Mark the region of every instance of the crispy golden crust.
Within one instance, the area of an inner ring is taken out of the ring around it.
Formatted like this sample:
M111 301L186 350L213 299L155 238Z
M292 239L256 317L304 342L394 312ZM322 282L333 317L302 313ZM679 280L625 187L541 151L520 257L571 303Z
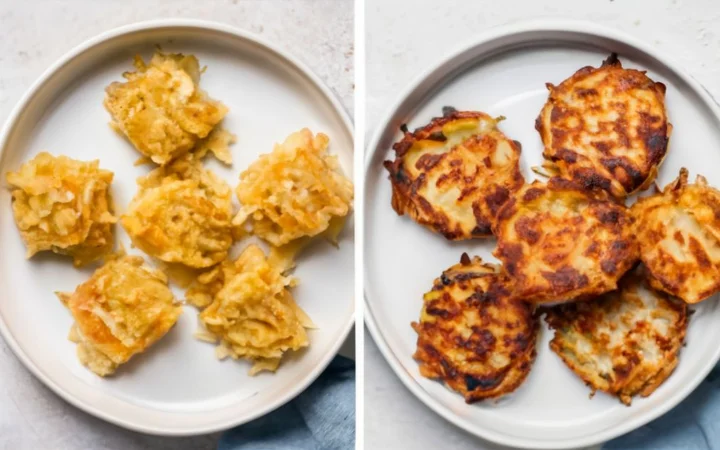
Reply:
M75 321L69 338L78 344L77 350L80 361L98 375L105 376L113 373L119 365L125 363L134 355L142 352L166 334L175 323L183 310L177 305L163 273L144 266L142 257L125 256L109 261L96 271L89 280L78 286L74 293L58 293L59 297L71 312Z
M517 389L528 375L536 355L535 347L538 325L531 306L513 297L507 279L499 270L498 266L483 263L479 256L471 259L464 253L460 263L451 267L435 280L432 290L424 295L424 302L419 323L413 323L412 327L418 333L417 348L414 358L418 361L421 375L444 382L447 386L463 395L468 403L503 396Z
M678 363L678 355L686 333L688 317L687 305L647 286L639 272L628 274L621 282L619 290L593 300L560 305L547 310L546 321L556 332L549 346L593 391L600 390L618 397L624 404L629 405L635 395L648 396L668 378Z
M637 238L640 244L641 256L652 286L680 298L689 303L697 303L720 291L720 191L707 185L706 179L698 174L695 184L688 184L688 171L683 167L678 178L670 184L660 193L641 199L632 206L631 211L636 220Z
M117 220L112 213L112 203L109 189L113 179L113 173L99 168L98 161L85 162L41 152L32 160L22 165L18 171L7 173L7 180L12 192L12 206L15 220L27 249L27 257L31 257L38 252L48 250L73 257L74 266L82 266L98 259L112 250L114 242L113 225Z
M201 71L197 58L180 54L165 54L157 51L147 65L138 55L135 59L136 72L124 72L125 82L114 82L107 87L104 105L112 117L111 126L126 136L138 151L158 164L164 165L189 151L202 139L206 138L229 111L225 105L208 97L199 87ZM227 163L230 157L228 152L222 149L222 140L211 146L204 145L205 153L209 150L219 155L220 159Z
M166 166L157 168L144 177L138 179L139 190L120 221L135 245L149 255L169 263L180 263L192 268L207 268L224 260L233 242L232 213L232 192L229 186L211 171L203 168L195 158L188 155Z
M573 179L588 188L600 188L608 191L617 198L624 198L635 191L647 188L656 177L658 168L665 156L671 128L668 123L665 105L665 86L661 83L652 81L643 71L623 68L616 54L612 54L599 68L585 67L557 86L548 83L549 97L535 124L545 146L544 157L554 165L563 177Z
M515 283L514 290L519 297L535 303L545 303L574 300L579 297L599 295L616 288L617 280L638 261L638 246L632 235L632 219L628 210L622 205L609 201L605 192L595 193L583 190L570 181L553 177L546 183L537 181L525 186L503 206L498 215L496 234L499 243L493 254L502 261L508 274Z
M397 158L393 161L385 161L384 165L390 174L389 178L392 184L392 206L399 215L407 214L414 220L451 240L458 240L491 236L496 213L511 194L523 185L524 179L519 169L520 144L507 138L497 127L497 120L481 112L461 112L446 107L443 117L435 118L427 125L411 133L404 128L404 138L393 146Z

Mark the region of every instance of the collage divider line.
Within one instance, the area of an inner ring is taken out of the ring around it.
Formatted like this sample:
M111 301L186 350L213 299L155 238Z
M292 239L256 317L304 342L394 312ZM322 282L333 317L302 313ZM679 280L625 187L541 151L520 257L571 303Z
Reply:
M356 380L356 449L360 450L364 449L364 363L365 359L364 332L364 222L364 177L366 108L365 71L365 0L354 0L354 72L355 76L354 89L354 169L353 174L355 190L355 251L354 255L355 277L355 308Z

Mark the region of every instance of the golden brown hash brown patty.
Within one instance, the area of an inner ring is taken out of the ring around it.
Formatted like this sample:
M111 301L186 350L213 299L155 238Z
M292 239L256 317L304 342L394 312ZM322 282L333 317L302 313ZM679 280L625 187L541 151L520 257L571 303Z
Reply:
M564 304L547 310L546 321L556 332L549 346L593 391L600 390L618 397L624 404L629 405L635 395L648 396L670 376L678 362L678 355L686 333L688 316L685 303L649 288L638 272L632 272L621 281L619 290L589 301Z
M414 220L451 240L458 240L491 236L495 216L499 208L511 194L523 185L524 179L519 169L520 144L509 139L497 128L498 120L480 112L462 112L449 108L443 108L444 117L435 118L427 125L411 133L403 126L404 138L393 146L396 154L396 160L383 163L389 172L392 185L392 206L399 215L407 214Z
M612 54L598 69L590 66L581 69L557 86L548 83L549 97L536 122L536 128L540 134L545 148L544 157L553 163L563 177L577 180L588 188L600 188L608 191L617 198L624 198L635 191L647 188L656 177L658 167L665 157L671 127L668 123L665 105L665 85L652 80L642 71L623 68L616 54Z
M499 243L493 254L503 262L506 271L515 284L513 289L520 298L535 303L544 303L573 300L579 297L598 295L617 288L617 281L638 261L638 246L632 235L632 217L625 206L610 201L604 192L592 192L584 190L570 181L553 177L546 183L537 181L525 186L501 208L495 232Z
M467 403L503 396L515 390L527 377L536 355L535 346L538 324L531 306L513 297L507 279L499 270L498 266L483 263L479 257L469 258L467 254L463 254L460 263L451 267L435 280L432 290L424 295L424 302L419 323L413 323L412 327L418 333L417 350L413 357L418 361L421 375L444 382L447 386L463 395Z
M680 298L689 303L696 303L709 297L720 290L720 191L707 185L706 179L698 174L695 184L688 184L688 171L682 168L678 178L667 186L662 192L639 200L631 209L637 224L637 238L640 244L641 257L653 287L662 290Z

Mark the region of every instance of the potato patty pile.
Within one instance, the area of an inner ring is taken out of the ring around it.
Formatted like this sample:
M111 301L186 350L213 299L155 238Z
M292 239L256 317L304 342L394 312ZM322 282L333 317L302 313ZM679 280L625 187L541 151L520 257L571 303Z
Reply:
M638 271L622 279L619 290L589 301L564 304L547 310L546 321L556 332L550 346L577 375L594 390L600 390L616 396L627 406L635 395L648 396L672 373L678 362L678 356L687 328L687 306L682 302L648 287Z
M671 130L665 104L666 86L649 78L644 71L624 68L614 53L598 68L585 66L557 86L546 84L550 94L534 125L543 143L544 173L547 179L526 184L519 168L520 144L509 140L497 130L497 122L485 113L458 112L450 107L443 116L410 133L404 125L402 138L392 146L397 159L383 163L390 174L393 209L452 240L496 236L497 245L493 253L503 264L495 267L463 255L461 263L446 270L424 297L420 321L411 325L418 334L416 358L423 376L441 381L471 402L507 394L522 384L534 359L535 319L543 314L555 333L550 347L591 389L607 392L629 406L634 395L649 396L674 372L685 337L690 313L687 307L720 292L720 193L701 175L690 185L686 168L662 191L638 200L629 208L625 203L629 196L651 186L667 153Z
M608 191L617 198L623 198L636 191L646 188L656 177L658 168L665 156L671 128L668 124L665 106L665 86L652 80L642 71L624 68L614 53L599 68L585 67L557 86L548 83L549 97L536 122L536 127L541 136L545 148L543 156L559 170L560 175L577 181L589 188L600 188Z
M271 153L260 155L241 172L237 192L239 211L234 211L232 188L202 160L210 153L227 166L233 165L231 147L237 137L221 125L230 109L200 88L200 77L206 70L194 55L168 54L158 49L147 64L138 54L133 62L136 70L123 73L123 82L112 82L106 87L103 105L111 117L110 128L123 135L141 155L134 165L155 163L154 169L136 179L137 190L119 219L114 215L110 188L115 174L101 168L98 160L82 161L43 152L6 174L15 222L29 258L42 250L71 256L76 267L102 260L102 265L71 293L56 293L75 319L68 339L73 342L79 362L100 377L112 375L118 367L162 339L175 324L183 310L170 288L170 281L186 290L186 303L199 308L200 330L195 337L217 344L216 356L252 361L250 376L263 371L276 372L285 354L309 347L312 334L306 330L317 327L295 300L291 290L300 280L289 275L302 251L321 238L336 247L346 244L340 235L351 214L354 192L353 182L344 175L340 157L329 150L330 136L303 128L287 136ZM151 257L156 268L145 266L143 257L126 255L122 239L114 254L114 224L119 220L134 247ZM264 127L258 114L251 114L256 135L268 136L288 119L281 114ZM334 332L333 311L324 317L328 332ZM308 270L328 270L322 259ZM248 128L242 142L252 142L253 131ZM333 275L353 267L334 267ZM231 82L224 87L243 89ZM112 150L95 146L99 153ZM238 245L245 249L236 257Z
M421 374L426 377L443 381L447 386L463 395L468 403L488 398L500 397L515 390L527 377L535 357L535 344L538 325L531 306L513 297L508 279L496 266L484 263L477 257L470 259L467 254L462 254L461 262L446 270L435 280L432 290L425 294L423 306L419 322L411 324L418 335L417 350L414 357L419 362Z
M641 249L641 257L649 275L651 284L656 288L678 297L689 303L696 303L720 291L720 191L709 186L705 178L699 175L694 184L688 184L688 171L683 168L678 178L667 186L662 192L640 200L631 208L637 222L637 236Z
M499 242L494 253L504 264L504 268L514 282L513 290L520 298L537 303L565 301L601 294L616 288L618 279L636 263L639 256L637 243L632 237L632 219L627 209L623 206L607 200L606 196L582 190L570 181L554 177L545 184L537 181L523 187L500 211L495 232Z
M496 213L512 193L523 185L524 179L519 169L520 144L509 139L497 128L498 120L480 112L461 112L445 107L443 117L435 118L427 125L411 133L404 127L404 138L394 145L396 160L383 163L389 172L393 190L392 206L399 215L407 214L414 220L451 240L457 240L491 236Z

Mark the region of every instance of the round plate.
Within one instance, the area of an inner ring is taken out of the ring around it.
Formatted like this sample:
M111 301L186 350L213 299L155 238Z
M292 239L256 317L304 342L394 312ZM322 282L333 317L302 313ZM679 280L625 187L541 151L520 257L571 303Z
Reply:
M418 319L424 294L444 269L458 262L463 251L496 262L491 255L495 239L450 242L404 217L397 216L390 206L391 187L381 161L391 158L391 145L401 137L399 126L405 122L412 129L441 114L442 106L452 106L460 110L479 110L507 117L499 126L506 135L522 143L522 168L528 182L535 178L529 168L541 163L542 144L533 124L548 96L545 82L559 83L585 65L597 66L614 50L626 67L646 69L650 77L667 85L667 105L673 128L669 152L657 182L662 186L675 178L683 165L693 174L702 173L714 187L720 184L720 110L696 81L654 49L614 31L586 23L560 21L526 23L497 29L464 49L446 58L440 65L424 74L404 93L382 122L370 143L366 169L365 214L365 292L367 325L383 354L405 385L430 408L456 425L480 437L505 445L550 449L569 448L597 444L630 431L663 414L687 396L709 372L720 356L720 311L716 297L696 306L676 371L656 392L646 399L636 398L628 408L615 399L600 392L589 400L589 390L547 346L552 334L544 327L538 340L538 357L527 380L515 393L497 403L490 401L470 405L441 384L421 377L413 357L417 337L409 323Z
M3 188L0 192L0 287L0 331L18 357L40 380L72 404L110 422L143 432L172 435L200 434L234 426L263 415L289 401L314 380L333 357L352 327L354 310L353 291L353 225L351 219L341 237L339 249L319 240L301 256L295 275L302 281L294 292L297 301L320 328L310 332L310 348L286 358L276 374L264 373L250 378L248 361L216 360L213 346L194 339L198 311L187 306L177 325L155 345L123 366L115 376L103 379L90 372L77 361L74 344L66 339L73 319L52 292L72 291L92 273L92 269L75 270L69 259L45 253L28 260L11 214L9 190ZM0 137L0 173L5 174L44 150L82 160L99 159L101 167L115 172L112 190L118 213L122 213L136 191L135 179L152 169L148 166L133 166L139 155L127 141L108 127L109 115L103 108L104 88L132 67L132 57L138 53L148 59L159 44L163 51L195 54L206 68L200 86L230 108L224 126L239 137L232 149L234 161L230 169L207 157L207 165L235 187L240 171L291 133L304 127L330 136L330 151L338 155L346 175L352 176L352 128L348 117L335 97L303 64L271 45L247 33L223 25L189 20L170 20L136 24L105 33L76 48L49 69L31 89L11 115ZM116 229L117 240L130 249L130 241L120 225ZM177 298L183 298L183 292L175 287Z

